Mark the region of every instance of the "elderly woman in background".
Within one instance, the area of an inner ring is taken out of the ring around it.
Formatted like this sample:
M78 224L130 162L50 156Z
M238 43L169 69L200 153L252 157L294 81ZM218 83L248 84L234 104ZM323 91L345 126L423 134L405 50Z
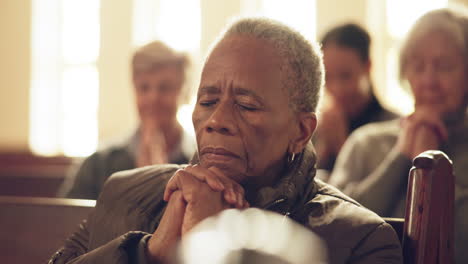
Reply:
M118 144L111 145L98 151L89 157L69 175L61 189L59 195L70 198L97 199L104 183L109 176L115 172L149 165L170 163L181 164L187 163L195 151L196 146L194 140L183 129L176 119L178 107L186 95L184 89L188 60L185 55L177 53L160 41L154 41L138 49L132 57L132 68L133 84L135 91L136 104L140 122L138 129L131 138Z
M329 182L342 190L381 216L402 217L404 214L408 175L412 159L420 153L427 150L438 149L446 152L453 161L456 180L455 193L455 230L456 237L455 242L457 263L468 263L468 252L466 248L468 241L468 119L467 111L468 99L468 13L464 10L442 9L427 13L416 22L402 47L400 60L401 78L408 81L415 101L414 112L403 119L365 126L355 131L345 143Z
M197 103L192 116L199 151L188 166L166 165L154 166L117 173L108 180L97 202L95 211L54 257L54 263L146 263L161 263L170 258L170 253L178 241L197 223L230 207L243 208L250 206L272 211L289 217L313 231L324 240L331 253L329 257L330 263L401 263L401 248L394 230L377 215L361 206L331 186L315 180L315 155L310 141L316 125L315 111L323 81L323 67L319 51L294 30L275 21L257 18L237 21L222 35L205 61L197 97Z
M316 134L314 140L318 158L318 168L331 172L338 154L349 134L357 128L370 122L385 121L398 117L382 107L374 94L370 73L371 69L370 49L371 39L367 31L359 25L353 24L345 24L333 28L325 34L321 40L326 77L325 88L325 96L319 108L319 120Z

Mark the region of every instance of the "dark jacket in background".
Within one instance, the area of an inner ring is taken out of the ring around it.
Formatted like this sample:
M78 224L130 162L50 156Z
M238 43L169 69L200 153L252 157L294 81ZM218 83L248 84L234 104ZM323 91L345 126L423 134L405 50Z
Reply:
M398 115L383 108L381 104L378 102L377 98L373 95L370 102L364 110L356 117L350 120L349 127L349 133L350 135L353 131L362 126L371 123L391 120L399 117ZM318 163L318 169L321 169L330 172L333 170L336 160L337 156L331 156L327 160L323 160ZM314 142L320 140L320 136L318 135L314 138Z
M58 193L59 197L96 200L105 182L112 174L117 172L136 168L136 156L138 145L140 141L138 131L128 139L122 142L110 145L94 153L79 164L75 165L68 174ZM181 141L174 151L169 156L169 163L174 164L187 164L196 149L196 144L189 134L183 133Z

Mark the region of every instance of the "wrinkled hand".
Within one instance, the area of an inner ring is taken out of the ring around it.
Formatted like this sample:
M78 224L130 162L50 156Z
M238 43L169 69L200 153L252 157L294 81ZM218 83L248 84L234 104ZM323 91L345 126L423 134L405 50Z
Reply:
M171 256L172 250L180 238L182 233L182 226L186 209L186 203L183 198L181 190L173 193L160 222L158 227L153 234L148 243L146 252L148 261L151 263L155 263L166 262Z
M156 229L148 243L147 254L148 260L152 263L164 262L170 259L170 255L175 245L180 238L202 220L230 207L244 208L249 206L245 200L243 188L237 183L223 175L219 169L215 168L205 168L199 165L189 165L188 167L177 171L169 181L164 194L164 198L168 203L166 210L157 229Z
M319 120L317 130L317 140L315 144L318 158L326 163L328 159L338 154L347 138L349 133L349 123L345 112L331 96L327 103L319 114Z
M204 182L214 191L222 192L222 196L227 203L233 207L240 208L238 209L249 207L248 203L245 199L245 193L243 187L233 180L223 174L222 171L215 167L206 168L198 164L196 165L190 165L183 169L177 171L168 182L164 194L164 200L169 202L171 195L174 191L182 189L181 177L187 174L191 175L200 181Z
M189 231L196 225L203 220L220 212L230 207L224 200L222 196L222 192L214 190L205 182L199 180L191 174L181 170L175 174L177 174L176 180L178 188L170 194L169 202L159 225L148 242L147 253L148 260L153 263L165 262L169 260L176 244L181 237Z
M206 183L199 180L189 173L179 174L178 181L183 198L187 205L186 208L182 225L181 232L182 236L192 229L197 224L204 219L216 214L230 207L224 200L220 191L215 191Z
M397 141L397 147L401 153L411 159L412 159L421 153L427 150L432 150L439 149L441 144L448 139L448 132L446 127L439 115L435 113L428 108L419 108L412 114L402 120L401 127L402 128Z

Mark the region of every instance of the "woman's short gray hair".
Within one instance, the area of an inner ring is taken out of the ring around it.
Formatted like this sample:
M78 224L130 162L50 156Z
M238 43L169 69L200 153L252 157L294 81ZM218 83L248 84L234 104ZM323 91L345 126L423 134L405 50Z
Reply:
M186 55L177 52L172 49L161 41L153 41L137 49L133 55L132 60L132 71L133 75L138 73L152 70L158 67L169 65L175 65L180 66L181 71L185 71L188 63L188 59Z
M423 36L433 32L440 32L444 34L449 38L448 42L455 43L460 49L467 62L468 60L468 11L463 7L458 5L447 8L438 9L428 12L417 20L407 35L400 50L399 65L399 74L400 80L405 80L405 76L406 66L410 56L413 54L414 50L418 45L418 39Z
M187 55L182 53L177 52L162 42L160 41L153 41L137 49L133 55L131 63L131 70L134 79L136 74L157 69L161 67L174 65L178 67L181 71L184 83L182 87L180 99L180 103L189 103L191 88L186 84L190 81L187 81L188 76L189 60Z
M279 54L285 61L287 66L282 69L285 74L284 87L288 89L292 110L299 112L315 112L318 103L324 81L324 70L321 53L320 49L317 44L309 42L297 31L287 26L276 21L265 18L242 18L233 22L221 36L214 46L223 39L236 35L245 35L264 40L270 43L275 47Z

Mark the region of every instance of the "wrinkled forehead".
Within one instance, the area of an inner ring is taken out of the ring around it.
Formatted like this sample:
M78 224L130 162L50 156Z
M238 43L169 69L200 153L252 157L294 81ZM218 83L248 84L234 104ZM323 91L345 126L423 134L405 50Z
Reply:
M212 66L217 67L226 62L242 62L245 66L254 65L259 68L267 68L273 64L278 65L281 60L281 56L275 47L271 43L266 40L247 35L232 35L234 36L229 36L223 39L214 47L205 64L205 68Z
M247 87L259 87L274 86L281 83L283 63L281 57L274 46L268 42L264 40L248 36L239 36L237 35L228 37L220 41L211 52L206 61L203 70L201 80L201 85L209 83L212 85L222 82L234 82L236 86Z

